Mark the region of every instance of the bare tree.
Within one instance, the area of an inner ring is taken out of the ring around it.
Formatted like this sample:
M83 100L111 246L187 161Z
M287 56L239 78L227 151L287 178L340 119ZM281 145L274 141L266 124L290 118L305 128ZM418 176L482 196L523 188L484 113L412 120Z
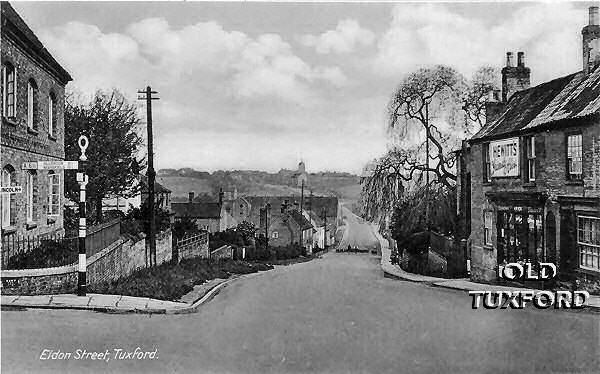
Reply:
M416 186L433 175L432 183L438 184L446 188L453 188L457 177L454 169L456 158L454 151L460 147L461 140L471 135L480 129L485 121L485 104L490 92L496 88L494 69L488 67L480 68L474 75L470 82L452 68L444 66L437 66L433 68L423 68L407 76L396 89L388 105L388 123L392 142L395 146L382 157L373 161L365 171L365 175L361 180L362 187L361 200L364 216L373 217L389 211L399 200L398 191L404 191L396 186L400 183L404 188L408 181Z

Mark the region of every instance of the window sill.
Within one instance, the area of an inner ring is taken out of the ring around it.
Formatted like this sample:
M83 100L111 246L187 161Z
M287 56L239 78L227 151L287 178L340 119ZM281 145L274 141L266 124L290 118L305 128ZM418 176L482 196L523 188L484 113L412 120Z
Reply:
M589 275L597 277L600 277L600 270L595 271L597 270L585 269L580 267L580 268L575 269L575 272L581 274Z
M484 249L488 250L493 251L494 249L493 245L489 244L483 244L482 248L483 246L483 250Z
M3 116L3 123L11 126L16 127L18 124L18 122L16 118L14 117L9 117Z
M528 182L524 182L523 185L524 188L531 188L536 187L536 182L534 181L530 181Z
M49 134L48 133L48 138L53 141L57 141L57 137L53 135Z
M567 180L565 183L565 185L581 185L582 187L583 183L583 180Z
M37 228L37 222L28 222L26 225L26 229L29 230L36 228Z
M14 226L9 226L2 229L2 235L7 235L15 233L17 230L16 226L12 225Z
M28 134L29 133L34 135L38 135L39 133L39 131L30 127L27 127Z
M482 184L484 186L492 186L493 184L493 182L489 181L483 181Z

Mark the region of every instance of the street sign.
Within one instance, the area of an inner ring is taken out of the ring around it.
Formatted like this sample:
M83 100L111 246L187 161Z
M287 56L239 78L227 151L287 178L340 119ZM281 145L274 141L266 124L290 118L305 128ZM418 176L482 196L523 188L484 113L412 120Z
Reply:
M2 186L4 187L0 187L0 193L5 194L11 194L22 193L22 186Z
M78 166L78 161L35 161L31 162L24 162L22 165L22 169L44 170L55 169L78 169L79 165Z

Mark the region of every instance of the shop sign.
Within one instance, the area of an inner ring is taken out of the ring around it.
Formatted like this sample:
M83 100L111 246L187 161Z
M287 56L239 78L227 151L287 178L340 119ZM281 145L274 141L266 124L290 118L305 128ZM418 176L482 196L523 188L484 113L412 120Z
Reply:
M490 142L489 150L490 154L491 177L514 177L519 176L519 159L520 155L519 148L519 138L511 138Z

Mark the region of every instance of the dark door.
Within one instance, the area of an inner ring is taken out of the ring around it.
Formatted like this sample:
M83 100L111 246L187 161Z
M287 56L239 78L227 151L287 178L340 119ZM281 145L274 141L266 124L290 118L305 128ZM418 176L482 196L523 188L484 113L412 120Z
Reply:
M551 262L556 264L556 222L555 215L550 210L546 217L546 250L545 259L547 262Z

